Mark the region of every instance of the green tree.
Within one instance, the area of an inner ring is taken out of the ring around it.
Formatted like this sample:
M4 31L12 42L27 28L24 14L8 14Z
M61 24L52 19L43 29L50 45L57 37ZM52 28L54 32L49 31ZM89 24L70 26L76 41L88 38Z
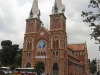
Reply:
M13 61L12 64L15 63L16 59L15 59L18 51L19 49L19 45L15 44L13 45L12 46L12 51L11 49L12 56L11 57L11 61Z
M17 67L21 67L22 54L22 49L21 49L17 51L17 54L15 58L16 61L15 62L17 65Z
M92 73L92 74L96 72L96 60L93 59L92 62L91 61L89 65L90 73Z
M16 68L21 67L22 54L22 49L19 49L17 52L17 53L14 60L16 60L14 62L10 67L11 70L14 70Z
M87 12L82 11L82 15L81 16L86 18L82 21L85 22L89 23L89 25L93 31L92 32L90 35L91 35L91 39L95 39L96 43L99 44L100 44L100 0L90 0L90 4L88 6L89 9L93 9L90 11L85 11Z
M41 75L44 71L45 70L44 67L44 63L42 62L37 62L34 67L35 68L35 72L37 72L37 75Z
M17 55L17 50L19 50L19 45L13 44L15 45L12 45L12 41L8 40L5 40L1 42L2 49L1 50L1 57L2 61L1 61L4 66L6 66L14 64L16 55Z

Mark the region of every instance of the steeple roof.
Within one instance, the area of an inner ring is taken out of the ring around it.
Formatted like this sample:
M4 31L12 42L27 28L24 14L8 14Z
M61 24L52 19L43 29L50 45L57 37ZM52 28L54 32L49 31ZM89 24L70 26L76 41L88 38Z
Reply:
M36 18L40 19L40 11L38 7L38 0L34 0L33 3L32 8L29 15L29 19Z
M52 9L52 14L55 14L64 13L65 9L65 6L63 5L61 0L55 0L54 7Z

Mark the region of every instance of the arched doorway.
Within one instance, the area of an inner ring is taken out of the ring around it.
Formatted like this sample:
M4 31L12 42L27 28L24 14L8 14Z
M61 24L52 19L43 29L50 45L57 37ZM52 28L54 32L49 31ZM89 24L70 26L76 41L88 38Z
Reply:
M26 68L30 68L31 67L30 63L27 63L26 66Z
M37 73L37 75L42 75L45 71L45 67L44 62L40 61L36 62L36 63L34 67Z
M59 64L55 63L53 65L53 75L58 75L59 70L58 65Z

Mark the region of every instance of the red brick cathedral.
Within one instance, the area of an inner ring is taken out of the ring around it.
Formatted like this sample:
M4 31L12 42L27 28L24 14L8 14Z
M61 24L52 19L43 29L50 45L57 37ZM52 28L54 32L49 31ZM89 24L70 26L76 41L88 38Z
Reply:
M26 30L24 40L24 46L22 56L22 66L23 68L28 67L34 67L35 64L39 61L40 61L44 62L45 68L45 73L47 73L51 75L89 75L88 58L87 48L86 43L78 44L68 44L67 40L66 23L66 18L64 14L65 10L65 9L64 5L63 5L61 0L55 0L54 5L52 9L52 13L50 15L50 30L46 29L43 25L42 21L40 19L40 11L38 7L38 0L34 0L31 11L30 12L28 19L26 19Z

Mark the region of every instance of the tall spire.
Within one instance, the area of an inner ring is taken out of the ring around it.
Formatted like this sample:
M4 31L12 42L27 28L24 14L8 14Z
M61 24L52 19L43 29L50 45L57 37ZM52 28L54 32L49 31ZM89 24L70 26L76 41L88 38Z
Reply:
M52 14L55 14L64 13L65 9L65 6L63 5L61 0L55 0L54 7L52 9Z
M38 7L38 0L34 0L32 7L32 8L29 15L29 19L36 18L40 19L40 11Z

